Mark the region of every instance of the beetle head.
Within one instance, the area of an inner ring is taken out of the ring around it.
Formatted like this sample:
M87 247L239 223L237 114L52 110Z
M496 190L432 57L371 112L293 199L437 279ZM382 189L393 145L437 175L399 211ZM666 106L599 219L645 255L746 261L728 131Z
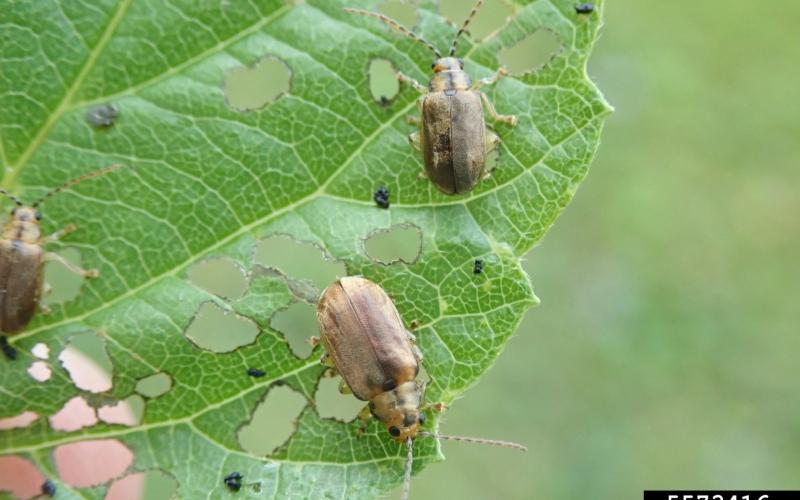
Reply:
M422 387L412 380L400 384L393 389L384 392L378 395L370 401L370 412L385 425L392 438L400 442L404 442L409 438L414 439L419 431L421 425L425 420L424 414L419 410L422 398Z
M41 234L39 226L39 222L42 217L40 212L34 208L22 206L18 206L11 210L11 219L6 227L4 237L8 239L17 239L27 243L35 243L39 241Z
M459 71L463 70L464 66L464 62L462 59L454 57L444 57L436 59L431 66L434 73L438 73L446 71Z
M405 442L408 438L415 439L420 429L420 427L425 420L424 414L418 409L413 410L399 411L394 412L389 419L385 420L384 423L392 438L399 442Z

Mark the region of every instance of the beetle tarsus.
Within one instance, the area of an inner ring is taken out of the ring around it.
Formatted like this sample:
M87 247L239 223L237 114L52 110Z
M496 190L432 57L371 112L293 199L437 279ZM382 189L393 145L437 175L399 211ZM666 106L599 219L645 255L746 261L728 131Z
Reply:
M60 230L53 233L47 237L45 242L48 243L56 241L73 232L77 230L77 226L74 224L68 224L67 226Z
M438 413L442 413L443 411L447 409L447 405L445 403L441 402L436 402L438 403L431 403L427 405L426 404L426 408L429 408Z
M60 263L73 273L88 279L96 278L100 276L100 272L96 269L85 270L75 265L60 255L55 253L50 252L45 255L46 260L55 261Z

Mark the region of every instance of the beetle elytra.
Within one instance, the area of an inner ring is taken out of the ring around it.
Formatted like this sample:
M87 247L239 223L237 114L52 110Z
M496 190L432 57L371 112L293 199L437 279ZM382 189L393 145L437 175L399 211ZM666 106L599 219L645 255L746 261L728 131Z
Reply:
M482 104L486 107L493 119L514 126L518 122L515 116L498 114L481 87L495 83L508 73L502 67L491 77L480 79L473 83L470 77L464 70L464 60L455 57L458 39L465 31L485 0L478 0L456 34L446 57L432 44L385 15L359 9L345 8L347 12L379 19L390 27L424 45L437 57L431 66L434 74L427 87L400 72L396 77L403 83L409 84L422 95L417 103L422 116L420 120L410 120L419 124L419 130L409 135L409 142L423 153L423 177L428 177L439 190L446 194L461 194L469 192L483 179L491 174L486 168L487 154L501 143L499 136L486 127Z
M44 263L48 260L58 260L73 272L87 278L95 278L100 274L95 270L83 270L71 264L57 254L44 252L42 245L53 241L77 229L72 224L46 238L42 237L40 227L41 214L37 209L44 201L63 190L88 179L108 174L124 166L117 164L88 173L71 180L47 193L28 207L15 196L4 190L0 190L0 194L12 200L15 204L0 240L0 335L5 336L14 334L23 329L34 316L42 292Z
M425 422L424 409L431 408L441 411L445 406L441 404L425 405L423 399L424 385L416 381L422 356L415 344L415 338L404 326L396 307L383 289L373 282L361 277L346 277L338 280L323 292L317 305L317 316L323 345L326 351L321 361L342 376L341 390L369 403L359 415L364 422L373 416L385 425L394 440L406 444L408 453L405 467L403 497L407 498L413 459L413 440L420 436L441 439L450 439L509 447L525 450L523 446L508 442L456 436L445 436L424 431L420 428Z

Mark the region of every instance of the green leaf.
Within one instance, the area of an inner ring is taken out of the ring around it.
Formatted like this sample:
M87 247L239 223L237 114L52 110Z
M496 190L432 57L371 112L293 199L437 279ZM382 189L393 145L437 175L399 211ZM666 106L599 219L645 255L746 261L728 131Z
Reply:
M494 127L503 139L497 171L468 196L446 197L417 176L422 161L405 139L412 130L404 118L415 115L417 93L406 87L385 107L371 97L367 68L378 57L422 82L430 78L430 53L374 20L345 14L343 5L377 10L378 1L337 0L222 2L140 0L77 2L0 0L0 160L6 168L3 187L29 200L76 175L117 162L135 167L83 183L49 200L43 208L45 235L74 222L79 229L48 249L78 248L84 266L101 270L99 279L84 282L77 297L37 316L24 332L10 338L21 354L15 362L0 362L0 418L31 410L41 417L29 427L0 431L0 454L24 457L56 482L63 497L102 498L103 488L78 489L59 480L53 452L60 445L90 439L117 439L134 453L134 471L160 469L177 480L179 498L227 495L222 479L228 472L241 471L248 485L238 494L274 497L374 497L400 483L405 451L374 421L360 438L357 424L319 418L312 399L321 372L318 347L308 358L297 358L269 320L278 311L308 298L310 284L257 265L253 257L258 242L270 235L284 235L319 246L351 274L361 274L381 284L394 299L406 322L419 321L416 335L431 379L426 400L452 402L487 370L536 298L519 259L544 235L571 198L588 169L609 107L586 75L586 62L600 26L600 13L579 17L572 0L518 1L506 26L480 44L464 38L459 50L473 79L491 75L499 66L497 54L542 27L558 35L564 47L543 69L505 79L486 91L500 113L518 115L519 125ZM79 393L96 407L131 396L138 381L161 371L173 380L167 393L147 400L142 424L132 427L102 423L72 433L52 429L46 419ZM236 431L249 422L254 408L277 383L287 384L309 400L289 441L266 459L242 450ZM291 70L290 90L258 111L240 112L226 103L225 79L234 69L253 66L266 57L278 58ZM201 306L209 302L256 322L261 332L253 343L223 354L201 349L183 335ZM98 331L113 365L113 389L97 396L78 390L57 357L77 332ZM224 299L194 285L188 276L191 265L223 255L248 272L248 289L241 298ZM364 238L395 225L415 226L421 234L421 255L412 263L380 264L365 255ZM457 28L438 14L432 1L422 1L416 31L445 48ZM50 348L51 380L37 383L28 373L34 345L43 342ZM117 122L106 129L93 126L85 119L88 111L107 102L119 109ZM436 442L420 439L415 447L415 471L442 458ZM380 184L391 191L391 209L378 209L370 198ZM484 274L472 274L473 261L484 259ZM247 377L250 366L265 370L264 378Z

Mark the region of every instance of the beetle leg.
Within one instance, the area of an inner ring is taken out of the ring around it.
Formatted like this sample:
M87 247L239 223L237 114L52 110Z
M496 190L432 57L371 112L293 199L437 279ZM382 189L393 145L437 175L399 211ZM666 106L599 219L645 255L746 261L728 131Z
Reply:
M40 311L43 315L47 315L51 314L52 310L49 306L40 303L39 305L39 309Z
M488 110L494 120L504 122L514 126L517 124L517 117L513 115L502 115L498 114L492 103L484 93L480 92L481 98Z
M341 378L338 389L341 394L352 394L352 391L343 378L342 380Z
M320 361L320 363L324 366L331 368L335 368L335 364L333 359L328 352L326 352L321 356Z
M61 238L75 231L78 227L73 224L69 224L64 228L52 234L45 238L45 243L48 243L56 241Z
M42 291L42 295L48 295L51 293L52 293L53 288L52 287L50 284L45 282L43 285Z
M362 424L358 430L358 434L361 435L365 433L367 427L369 422L372 417L372 413L371 413L369 405L365 405L363 409L358 413L357 417L361 422Z
M486 144L486 153L490 152L497 148L502 141L500 137L495 133L487 128L485 133L486 141L485 146Z
M87 270L81 268L73 264L58 254L50 252L45 254L45 260L55 261L59 262L72 272L85 278L96 278L100 275L99 271L95 269Z
M431 409L436 412L439 413L443 412L447 407L447 405L441 402L437 402L439 403L433 403L427 404L425 405L425 409Z
M413 125L417 126L421 123L421 118L416 116L406 116L406 121L409 125Z
M480 79L474 82L470 90L478 90L482 87L487 85L491 85L497 82L508 74L507 70L501 66L493 76L485 78Z
M412 345L412 350L417 362L420 363L423 361L423 354L415 343L413 344Z
M411 145L418 151L421 151L421 146L420 135L419 131L416 131L408 135L408 140Z
M396 76L401 83L405 83L411 86L421 94L426 94L429 90L424 86L422 85L414 79L402 73L398 72Z

